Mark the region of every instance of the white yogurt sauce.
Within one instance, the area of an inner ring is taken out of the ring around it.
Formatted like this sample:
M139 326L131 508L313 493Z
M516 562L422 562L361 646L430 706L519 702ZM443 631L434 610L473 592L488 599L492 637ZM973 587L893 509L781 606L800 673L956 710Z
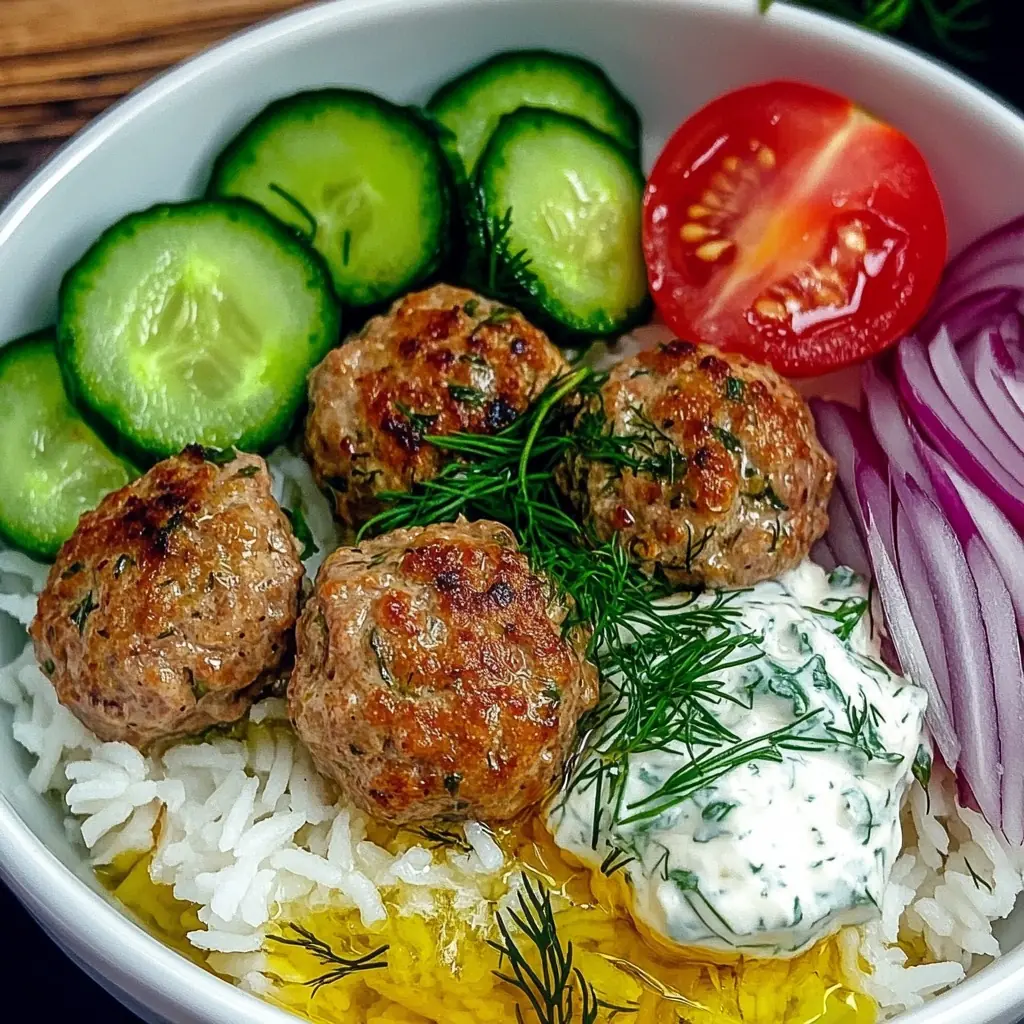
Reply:
M863 580L843 568L829 575L809 561L796 570L734 596L743 614L734 628L758 635L754 661L719 673L724 691L740 703L722 702L715 713L741 740L761 736L819 708L812 736L840 738L811 750L785 750L781 762L761 761L743 764L654 818L622 824L623 808L636 807L693 758L684 751L659 751L629 757L624 789L615 808L605 797L594 847L595 790L591 784L578 785L557 797L548 810L548 823L557 843L594 869L633 857L620 871L630 890L634 915L654 932L677 944L776 957L792 956L839 927L874 917L902 842L899 811L916 761L929 763L923 730L925 691L889 671L878 661L879 645L865 613L844 639L841 620L819 610L857 612L868 595Z

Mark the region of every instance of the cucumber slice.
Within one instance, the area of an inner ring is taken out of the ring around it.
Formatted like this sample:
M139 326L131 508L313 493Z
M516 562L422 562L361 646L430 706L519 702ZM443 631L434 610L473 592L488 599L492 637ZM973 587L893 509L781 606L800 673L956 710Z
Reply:
M243 129L216 160L208 190L210 196L239 196L250 199L293 228L322 255L330 269L336 293L346 305L366 306L385 302L435 274L449 253L451 229L450 173L432 127L418 115L371 94L354 90L327 89L299 94L273 103Z
M546 110L523 108L502 118L479 162L476 178L478 199L485 222L489 262L496 270L490 283L511 302L524 302L567 332L601 336L619 332L639 321L648 311L647 279L641 246L641 208L644 179L634 155L578 117Z
M78 414L65 395L52 332L41 332L0 347L0 534L30 554L50 560L74 530L81 514L97 505L104 495L127 484L137 474L113 453Z
M442 87L428 102L427 112L452 135L445 145L457 155L467 175L472 173L485 146L502 116L524 106L554 110L580 117L630 150L639 152L640 122L636 111L598 66L581 58L543 50L521 50L497 54Z
M285 436L304 400L306 374L337 341L341 320L322 261L283 226L251 203L235 200L162 205L128 216L107 230L66 276L61 287L57 348L68 390L76 403L122 439L125 449L140 458L169 456L190 443L261 451Z

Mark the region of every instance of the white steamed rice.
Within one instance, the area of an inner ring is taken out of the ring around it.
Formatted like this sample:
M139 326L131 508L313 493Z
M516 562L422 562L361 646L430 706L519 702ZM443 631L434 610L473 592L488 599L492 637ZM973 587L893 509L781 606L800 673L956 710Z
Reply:
M357 908L364 925L380 921L388 912L385 895L401 884L406 913L429 907L437 890L448 891L468 914L488 913L483 884L504 869L504 855L485 827L472 821L464 826L469 853L414 846L397 856L366 840L366 816L331 793L287 725L284 700L270 697L251 708L250 721L260 726L246 742L224 738L175 746L160 757L146 757L125 743L102 743L58 703L29 646L12 662L0 668L0 700L13 708L13 737L35 758L27 782L38 793L53 793L65 808L68 835L87 848L93 865L109 864L123 852L152 852L151 878L172 886L176 897L196 904L203 928L187 934L192 946L209 953L210 966L256 992L268 989L261 949L276 909L293 902ZM843 963L850 978L879 1003L886 1017L914 1007L1001 953L991 923L1010 914L1022 889L1022 858L973 811L959 806L950 774L936 770L927 791L915 783L904 816L906 840L876 921L842 934ZM276 497L291 505L300 496L306 520L320 549L306 564L311 578L338 539L331 512L302 460L279 448L270 458ZM0 550L0 612L28 626L48 570L20 553ZM912 963L903 947L926 953L929 963Z

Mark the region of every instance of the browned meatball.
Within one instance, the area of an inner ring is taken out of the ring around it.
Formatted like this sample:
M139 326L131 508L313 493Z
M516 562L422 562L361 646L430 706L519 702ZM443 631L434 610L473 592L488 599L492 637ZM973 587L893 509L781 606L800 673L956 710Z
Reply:
M356 547L339 549L325 563L298 625L296 666L289 685L289 716L321 772L333 778L355 803L378 817L399 823L434 818L507 821L543 798L559 780L579 716L597 702L596 672L584 657L585 634L576 628L562 633L568 607L557 599L548 580L532 571L508 527L492 522L459 523L396 531Z
M144 476L104 499L96 510L85 514L59 554L40 598L31 631L40 665L53 682L60 701L103 740L124 740L139 747L238 719L290 651L290 633L296 621L303 569L289 524L272 496L266 464L257 456L239 454L220 465L205 460L206 451L194 447L153 467Z
M797 565L828 526L826 507L834 479L834 462L818 441L809 408L793 388L770 368L710 347L677 340L642 352L616 365L599 392L585 399L574 424L581 441L559 470L559 483L605 541L617 533L636 562L648 573L660 568L674 584L719 586L750 585Z
M447 456L423 440L424 433L447 434L455 432L496 433L522 415L550 381L566 369L564 357L546 336L513 310L463 289L439 285L397 301L386 315L372 319L359 334L331 352L311 374L309 382L310 410L306 427L306 444L318 483L333 494L338 516L348 524L359 524L381 509L376 495L385 490L404 490L435 475Z

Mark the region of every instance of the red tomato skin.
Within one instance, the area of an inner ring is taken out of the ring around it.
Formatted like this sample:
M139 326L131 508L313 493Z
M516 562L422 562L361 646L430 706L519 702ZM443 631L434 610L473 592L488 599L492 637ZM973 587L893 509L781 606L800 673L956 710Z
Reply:
M925 312L940 278L947 251L946 223L939 194L923 156L902 133L864 113L842 96L798 82L772 82L735 91L716 99L686 120L666 144L651 173L644 198L644 247L651 292L660 313L681 338L712 343L768 363L789 376L815 376L867 358L905 335ZM719 244L723 254L710 261L696 257L703 240ZM733 212L706 209L706 200L715 199ZM702 240L697 234L710 224L716 231ZM695 240L683 240L683 229L694 232Z

